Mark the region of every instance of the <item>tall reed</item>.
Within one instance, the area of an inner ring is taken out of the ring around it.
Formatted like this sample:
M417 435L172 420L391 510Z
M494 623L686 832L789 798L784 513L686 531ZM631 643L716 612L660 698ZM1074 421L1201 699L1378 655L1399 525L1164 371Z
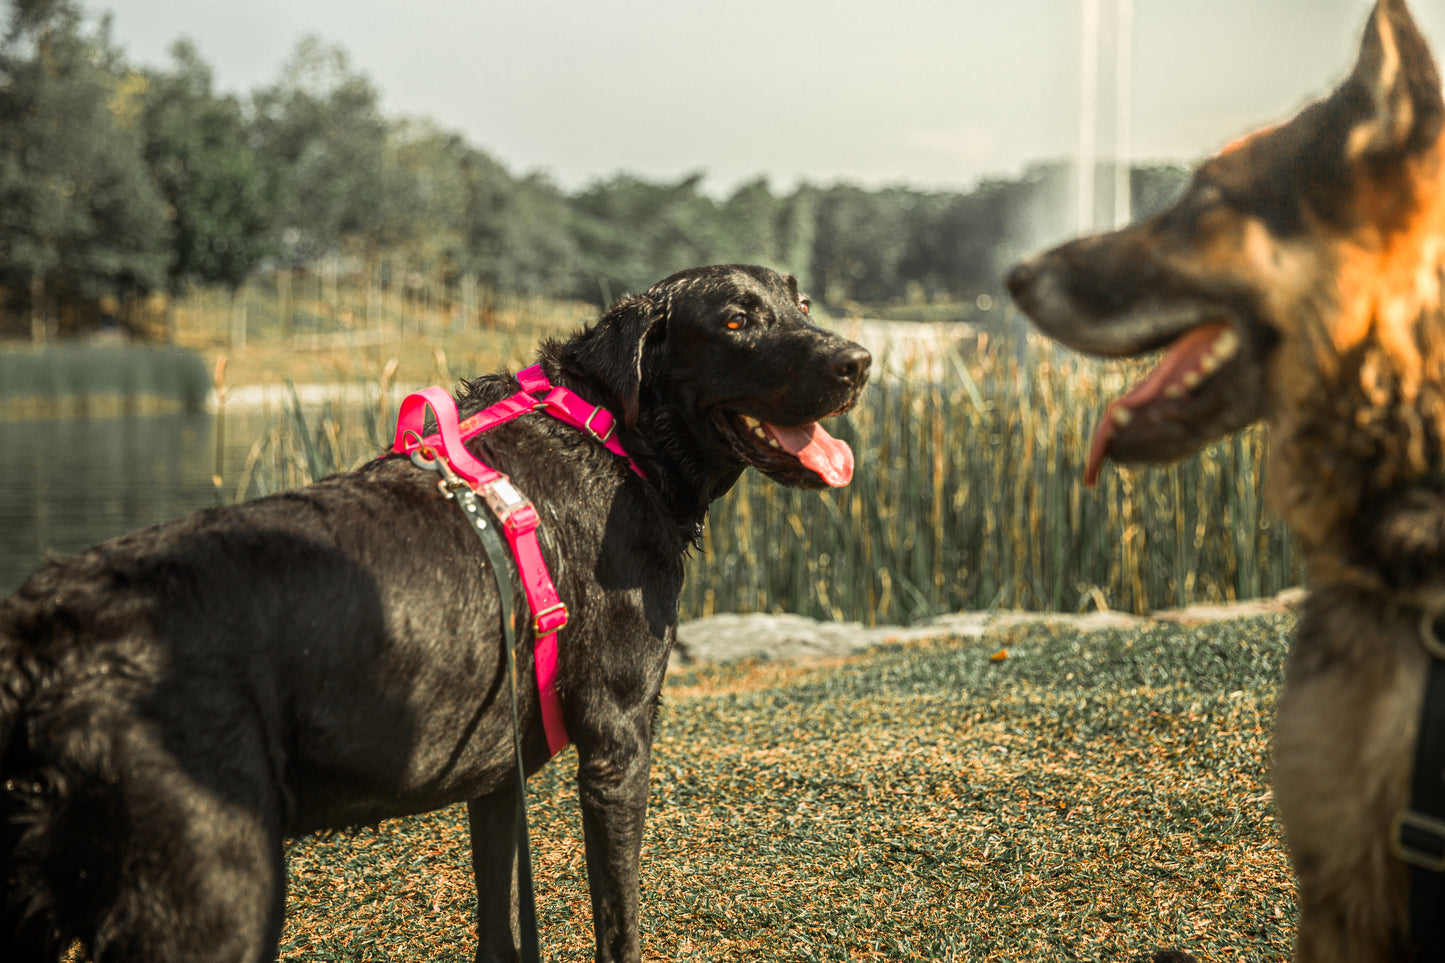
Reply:
M1168 468L1132 471L1108 467L1094 490L1081 482L1092 429L1107 402L1139 371L1065 355L1030 338L1019 351L995 350L940 368L928 382L882 374L861 405L829 430L854 446L858 467L849 487L817 493L785 489L750 471L729 496L714 504L701 552L692 560L683 608L693 616L728 611L787 612L874 624L905 623L949 611L991 609L1077 611L1101 607L1136 612L1201 602L1266 596L1297 583L1301 574L1287 531L1262 508L1264 434L1256 428Z
M931 364L927 378L891 375L883 363L859 406L827 427L854 448L858 467L849 487L819 492L786 489L751 471L712 509L700 551L691 560L683 607L685 618L722 612L786 612L873 624L908 623L945 612L990 609L1077 611L1102 607L1131 612L1269 595L1297 583L1301 572L1287 532L1263 507L1263 430L1246 431L1170 468L1132 471L1107 466L1096 489L1081 482L1091 432L1108 398L1122 392L1138 366L1098 363L1059 351L1032 338ZM360 412L328 408L304 414L298 400L256 445L238 492L252 494L289 487L369 458L388 443L393 412L385 388L376 388Z

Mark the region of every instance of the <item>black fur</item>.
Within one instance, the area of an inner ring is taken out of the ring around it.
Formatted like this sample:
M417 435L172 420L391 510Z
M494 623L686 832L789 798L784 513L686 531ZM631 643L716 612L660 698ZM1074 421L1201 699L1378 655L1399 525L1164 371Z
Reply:
M50 561L0 606L0 958L53 961L77 938L96 961L261 961L274 959L284 911L283 837L363 824L468 800L479 903L479 960L514 959L514 780L496 590L475 534L436 488L436 475L392 456L297 491L202 513L109 541L73 558ZM482 461L505 472L538 505L543 551L571 618L559 636L561 702L578 759L578 781L599 960L639 960L637 880L654 713L675 631L684 556L701 527L707 503L727 491L748 461L789 483L815 484L804 469L738 438L737 412L787 426L810 422L851 405L867 377L867 352L809 324L793 279L756 266L725 266L684 271L613 307L594 327L540 350L549 377L624 415L621 437L647 473L646 481L581 432L538 412L500 426L471 445ZM545 763L546 749L531 671L531 628L518 639L526 765L533 772ZM514 379L495 375L468 384L461 401L465 414L516 391Z

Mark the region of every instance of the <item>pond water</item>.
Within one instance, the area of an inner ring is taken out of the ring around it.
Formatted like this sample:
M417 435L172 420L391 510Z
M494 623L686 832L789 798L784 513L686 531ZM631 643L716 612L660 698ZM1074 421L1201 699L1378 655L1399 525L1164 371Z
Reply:
M220 503L212 478L217 469L216 420L212 412L178 412L163 414L133 414L110 417L0 420L0 550L0 596L9 594L35 569L46 552L73 553L103 539ZM268 415L227 412L220 464L223 478L236 478Z

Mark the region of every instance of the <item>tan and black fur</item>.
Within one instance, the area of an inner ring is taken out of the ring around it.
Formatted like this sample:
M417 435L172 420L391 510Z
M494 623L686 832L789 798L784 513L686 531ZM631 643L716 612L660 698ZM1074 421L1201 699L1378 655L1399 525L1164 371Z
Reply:
M1017 302L1046 334L1090 354L1130 357L1168 347L1164 361L1145 382L1109 407L1088 469L1093 476L1104 459L1145 463L1172 460L1258 420L1269 424L1271 498L1306 552L1310 586L1280 700L1274 743L1273 786L1299 883L1300 917L1295 960L1361 963L1410 959L1405 865L1390 849L1391 822L1407 801L1427 661L1420 626L1445 611L1445 162L1444 109L1436 63L1403 0L1378 0L1353 72L1333 93L1290 120L1237 141L1199 167L1187 192L1169 210L1120 231L1076 240L1016 266L1008 281Z

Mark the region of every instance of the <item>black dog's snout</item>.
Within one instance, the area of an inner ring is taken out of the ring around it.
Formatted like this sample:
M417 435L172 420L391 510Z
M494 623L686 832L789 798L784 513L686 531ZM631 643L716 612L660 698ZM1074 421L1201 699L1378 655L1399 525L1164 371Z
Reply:
M855 386L861 385L866 379L871 363L871 353L859 345L851 344L834 353L831 360L834 373L838 378Z
M1024 261L1014 266L1009 272L1006 278L1006 284L1012 296L1016 299L1032 285L1038 273L1036 262L1032 261Z

